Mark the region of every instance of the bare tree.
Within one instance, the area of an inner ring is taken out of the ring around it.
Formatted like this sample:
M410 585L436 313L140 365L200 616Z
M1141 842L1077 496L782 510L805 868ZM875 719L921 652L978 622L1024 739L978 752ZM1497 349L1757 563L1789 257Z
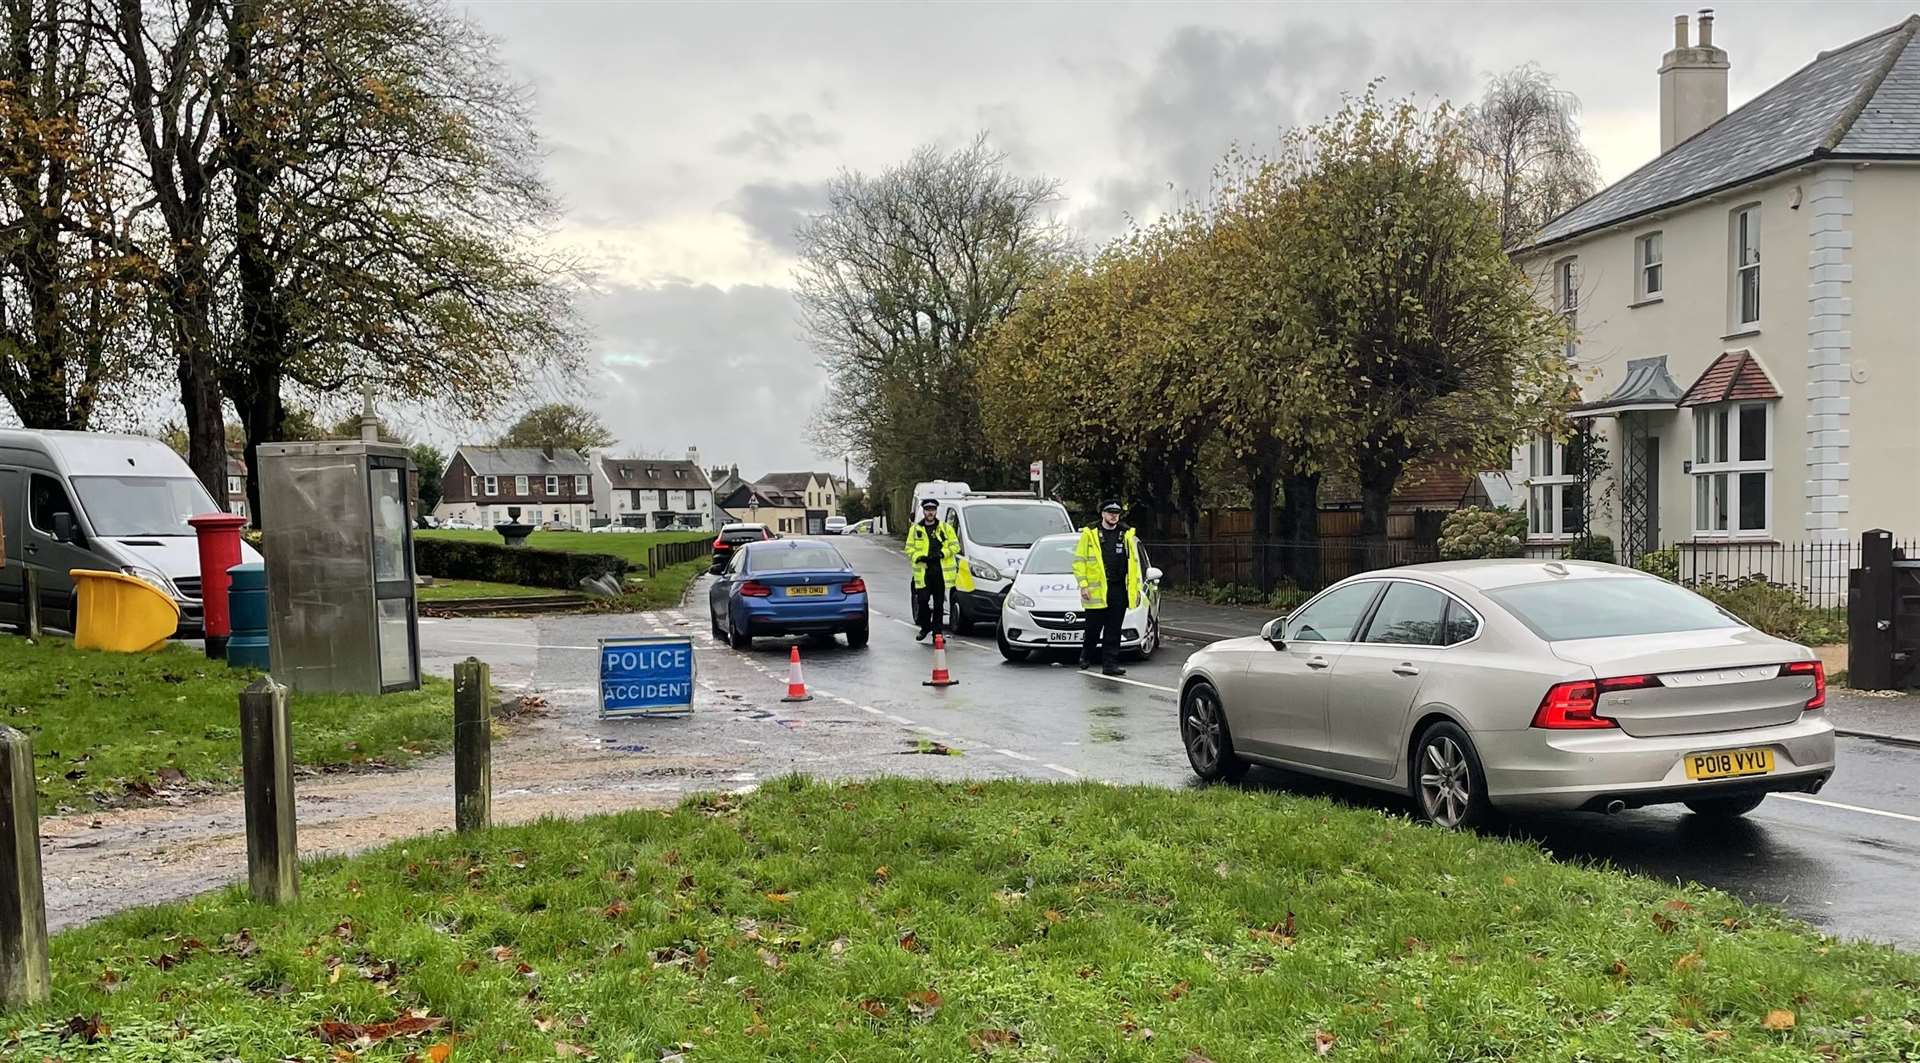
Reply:
M1556 87L1551 76L1532 63L1490 77L1482 99L1465 111L1470 176L1477 190L1497 208L1503 246L1513 246L1547 222L1591 195L1600 186L1597 163L1582 143L1579 125L1580 103L1576 96Z
M877 177L845 172L831 183L828 210L801 224L796 289L806 333L830 376L828 396L815 418L815 438L823 453L846 454L875 467L889 484L929 477L991 477L1004 467L986 445L975 378L976 342L987 328L1010 313L1022 293L1073 247L1065 229L1045 212L1058 200L1058 181L1015 176L982 136L950 153L928 145Z

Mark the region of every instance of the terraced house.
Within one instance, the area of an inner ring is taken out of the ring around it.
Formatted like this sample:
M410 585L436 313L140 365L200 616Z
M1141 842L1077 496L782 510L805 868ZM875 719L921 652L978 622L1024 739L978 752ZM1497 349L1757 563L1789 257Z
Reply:
M1531 539L1546 544L1586 532L1587 517L1628 556L1674 543L1695 554L1799 550L1777 578L1830 591L1844 588L1844 545L1873 527L1920 534L1920 356L1913 286L1920 266L1920 16L1827 52L1731 113L1727 113L1728 52L1714 43L1712 15L1703 12L1693 41L1684 15L1660 67L1660 156L1543 227L1515 254L1577 331L1568 348L1584 380L1576 416L1594 434L1608 469L1596 477L1576 459L1584 449L1544 435L1518 456L1514 476L1524 487Z
M555 522L583 530L588 527L594 512L593 486L586 456L572 449L467 446L457 448L443 475L442 497L433 514L443 522L457 517L487 528L510 521L509 508L519 507L521 522L538 525Z

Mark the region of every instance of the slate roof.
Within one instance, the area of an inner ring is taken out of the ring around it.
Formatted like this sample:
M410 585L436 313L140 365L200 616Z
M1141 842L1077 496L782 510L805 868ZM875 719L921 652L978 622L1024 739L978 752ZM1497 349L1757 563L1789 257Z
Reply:
M554 449L550 457L541 448L522 448L462 446L456 452L465 458L471 473L478 475L581 475L589 472L588 462L580 452L569 449Z
M1680 403L1683 392L1667 368L1665 355L1629 360L1626 374L1620 385L1602 399L1573 406L1572 413L1598 414L1623 407L1658 405L1673 407Z
M1824 54L1727 116L1546 224L1519 251L1531 250L1821 158L1920 157L1920 48L1914 45L1920 14L1892 27Z
M777 472L766 474L754 482L759 485L787 493L795 493L803 495L809 482L816 478L825 478L818 474L807 472Z
M1690 407L1730 401L1777 400L1782 396L1765 370L1748 350L1725 352L1714 360L1678 402L1680 407Z
M711 488L707 475L696 462L692 461L603 456L600 460L601 467L607 477L612 488L621 490L636 489L702 490Z

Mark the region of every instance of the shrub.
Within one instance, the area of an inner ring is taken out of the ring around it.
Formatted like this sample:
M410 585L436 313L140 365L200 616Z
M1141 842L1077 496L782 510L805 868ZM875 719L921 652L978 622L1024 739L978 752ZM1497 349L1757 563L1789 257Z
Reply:
M1679 561L1677 548L1667 547L1659 550L1642 553L1634 562L1634 568L1672 582L1679 582Z
M526 548L510 548L505 545L437 538L415 538L416 567L420 573L441 578L472 580L574 590L581 580L607 575L623 581L628 563L623 558L605 554L574 553Z
M1587 561L1614 564L1616 559L1613 543L1609 537L1602 535L1589 535L1573 540L1569 545L1567 556L1569 560Z
M1692 589L1751 626L1775 636L1806 645L1831 644L1846 640L1846 625L1843 610L1811 608L1792 587L1773 583L1760 576L1704 582Z
M1302 590L1290 582L1282 582L1266 600L1266 605L1283 613L1290 613L1301 606L1312 597L1312 593Z
M1467 508L1450 513L1443 522L1438 546L1443 560L1468 560L1521 556L1525 526L1524 514L1503 509Z

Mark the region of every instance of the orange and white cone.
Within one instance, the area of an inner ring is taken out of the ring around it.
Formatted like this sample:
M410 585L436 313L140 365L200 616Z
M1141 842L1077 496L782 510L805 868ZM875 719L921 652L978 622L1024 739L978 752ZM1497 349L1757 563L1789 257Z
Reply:
M955 685L959 682L951 677L946 664L946 646L943 634L935 633L934 638L934 654L932 676L930 680L922 682L924 686L941 687Z
M803 702L812 700L812 696L807 689L803 677L799 647L794 645L791 649L787 694L781 702Z

